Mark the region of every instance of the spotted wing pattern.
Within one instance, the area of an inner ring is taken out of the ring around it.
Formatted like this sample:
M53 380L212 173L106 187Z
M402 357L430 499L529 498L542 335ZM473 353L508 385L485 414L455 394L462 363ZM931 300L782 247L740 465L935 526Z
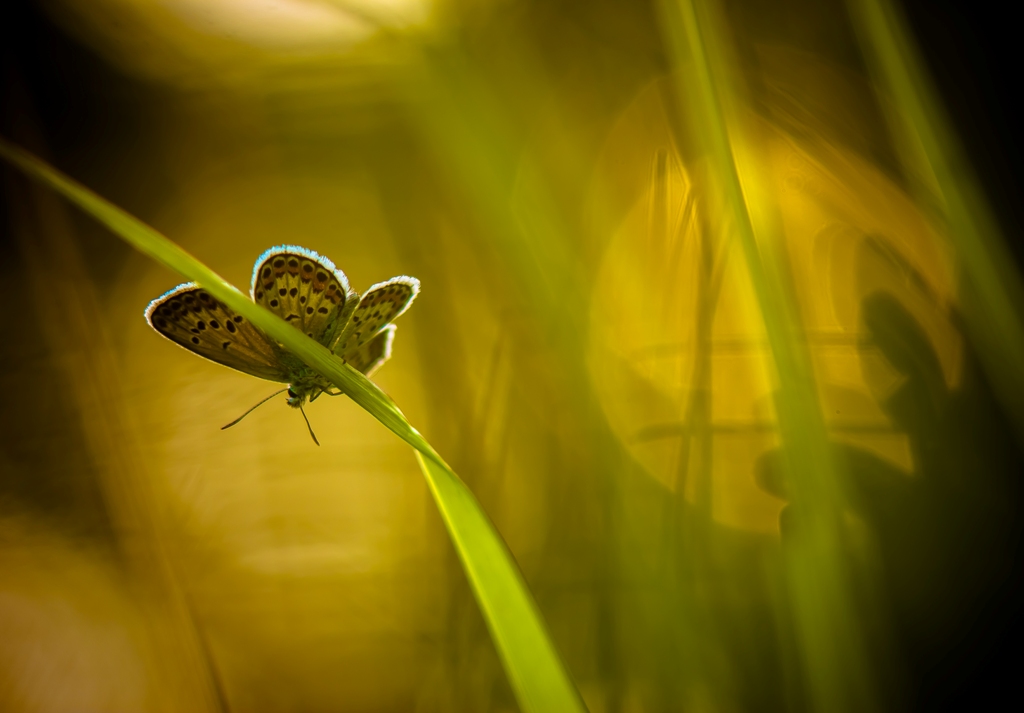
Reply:
M253 274L251 293L253 300L274 312L303 332L326 346L330 345L340 334L357 296L350 288L346 276L327 259L310 250L296 246L280 246L267 251L257 259Z
M343 355L346 362L366 376L370 376L374 372L390 358L394 334L396 329L395 325L388 325L368 341Z
M218 363L260 378L285 383L291 381L290 371L282 359L281 349L249 322L194 283L185 283L149 303L145 314L148 322L157 332L192 352Z
M350 319L334 351L344 356L351 353L360 346L367 343L384 327L405 311L410 305L419 291L419 282L416 278L400 276L372 286L361 298Z

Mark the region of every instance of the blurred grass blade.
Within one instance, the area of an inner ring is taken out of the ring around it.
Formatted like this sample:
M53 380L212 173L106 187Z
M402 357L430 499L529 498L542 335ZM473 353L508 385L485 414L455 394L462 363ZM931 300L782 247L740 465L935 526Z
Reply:
M752 140L739 116L739 89L734 86L729 42L715 3L696 0L661 0L659 9L666 41L676 69L675 97L680 111L693 125L700 152L710 160L713 185L705 187L706 195L721 196L727 214L720 220L718 230L735 233L762 317L779 386L774 403L789 478L794 517L799 517L799 535L787 550L787 577L801 655L802 675L812 710L833 712L875 710L877 694L850 593L849 575L842 561L842 499L809 355L802 346L802 327L785 263L782 230L771 190Z
M1024 287L995 220L939 100L900 13L890 0L848 0L852 19L874 79L887 92L887 117L906 170L919 187L937 189L940 196L917 196L922 205L943 204L945 221L967 289L964 296L967 328L979 346L979 354L995 386L994 392L1015 420L1019 435L1024 435L1024 321L1020 312L1024 305Z
M256 303L169 239L25 151L0 138L0 155L34 178L51 187L142 252L199 284L272 337L344 392L417 451L417 457L470 582L522 710L557 713L587 710L546 630L546 626L509 550L469 489L402 414L396 405L372 382L333 355L330 351Z

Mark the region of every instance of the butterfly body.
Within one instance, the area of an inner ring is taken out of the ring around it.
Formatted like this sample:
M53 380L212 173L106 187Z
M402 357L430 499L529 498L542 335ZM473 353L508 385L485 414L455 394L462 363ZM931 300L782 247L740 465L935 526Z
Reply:
M255 263L250 297L332 351L362 373L370 375L390 357L395 328L391 321L405 311L418 293L419 281L403 275L372 286L362 297L350 287L347 278L330 260L300 246L279 246L266 251ZM323 393L336 395L331 384L270 337L194 283L185 283L152 301L144 313L150 325L163 336L198 355L253 376L289 385L287 404L300 409L307 399L312 402Z
M295 408L300 408L306 401L313 402L323 393L332 393L333 385L311 370L304 368L295 374L287 390L287 404Z

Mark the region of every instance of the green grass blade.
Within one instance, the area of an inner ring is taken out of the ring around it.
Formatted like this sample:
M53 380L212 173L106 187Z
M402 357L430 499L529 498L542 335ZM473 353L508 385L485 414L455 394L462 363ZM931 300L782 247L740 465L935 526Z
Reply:
M540 615L531 596L524 596L526 586L503 541L497 536L482 536L486 532L494 533L494 529L467 486L450 471L425 458L418 451L418 457L440 511L464 566L521 707L526 711L584 711L586 706L573 686L563 684L558 673L562 667L558 653L541 627L508 625L508 622L540 621Z
M809 355L802 345L802 326L785 262L780 222L756 157L741 159L733 145L753 145L744 135L743 122L737 118L740 92L733 84L727 35L715 15L716 3L697 0L662 0L659 7L667 43L677 69L676 99L680 113L693 123L701 150L712 166L712 190L723 198L729 218L720 229L726 232L731 221L762 317L779 386L774 403L791 490L791 502L799 506L801 536L787 551L787 576L798 640L803 651L803 677L812 710L833 712L875 710L877 692L851 598L849 576L842 563L842 499Z
M534 712L569 713L587 710L548 634L541 615L509 550L469 489L420 434L408 422L395 404L371 381L336 357L327 349L259 305L163 235L25 151L0 139L0 155L90 214L137 249L200 285L276 340L344 392L417 451L417 457L471 585L522 711Z
M967 286L964 298L968 329L978 345L981 359L997 388L993 391L1016 421L1019 434L1024 434L1024 316L1021 311L1024 300L1024 286L964 152L951 129L943 107L915 49L914 42L897 8L888 0L848 0L849 10L872 76L887 93L887 117L906 171L922 188L921 193L937 189L939 196L918 195L923 206L941 202L949 235Z

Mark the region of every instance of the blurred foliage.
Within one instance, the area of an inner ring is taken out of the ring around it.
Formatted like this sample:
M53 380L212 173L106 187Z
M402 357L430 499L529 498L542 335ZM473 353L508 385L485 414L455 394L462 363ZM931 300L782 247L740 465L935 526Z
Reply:
M394 357L374 378L473 490L512 550L590 711L824 710L823 699L893 710L968 707L1014 693L1015 662L1000 646L1019 633L1020 432L1003 414L1005 375L1021 373L972 330L975 308L964 304L965 264L890 120L893 102L842 3L700 3L730 155L744 192L738 208L724 193L692 73L692 44L676 44L670 3L456 2L345 5L336 1L172 2L47 0L4 5L4 133L168 235L237 286L246 286L253 259L271 244L301 244L332 258L359 289L398 273L418 276L424 291L399 325ZM270 403L227 432L217 430L267 393L271 386L193 357L150 332L140 313L177 278L5 169L0 297L16 307L3 311L0 377L10 397L0 413L0 699L7 710L454 711L515 710L515 699L409 449L350 402L321 400L307 411L324 446L315 449L296 413ZM778 343L799 352L822 435L780 434L788 378L776 365ZM795 323L776 332L756 284L758 259L770 266ZM792 441L804 436L829 465L794 478ZM830 494L831 540L815 538L821 501L800 494L801 481ZM758 244L741 247L743 209Z

